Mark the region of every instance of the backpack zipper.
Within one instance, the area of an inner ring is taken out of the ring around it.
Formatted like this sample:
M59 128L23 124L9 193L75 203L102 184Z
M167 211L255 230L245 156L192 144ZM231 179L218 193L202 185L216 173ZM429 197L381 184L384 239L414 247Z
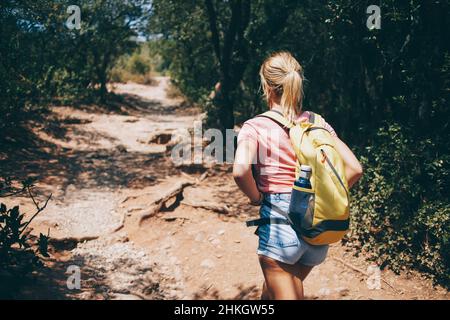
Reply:
M337 178L341 185L345 191L347 195L347 197L349 196L348 191L345 186L341 178L337 172L335 168L331 162L328 158L327 155L323 149L320 149L321 152L324 158L332 170L334 174Z

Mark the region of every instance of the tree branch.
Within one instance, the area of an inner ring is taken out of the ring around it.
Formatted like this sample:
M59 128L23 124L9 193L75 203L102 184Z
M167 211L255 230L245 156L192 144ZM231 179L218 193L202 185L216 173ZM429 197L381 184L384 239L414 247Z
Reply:
M36 207L37 210L30 219L23 227L21 233L21 234L26 230L28 226L34 219L37 215L45 209L48 203L52 196L52 194L47 198L43 206L41 208L35 199L33 195L29 186L27 186L27 190L29 195L33 202Z

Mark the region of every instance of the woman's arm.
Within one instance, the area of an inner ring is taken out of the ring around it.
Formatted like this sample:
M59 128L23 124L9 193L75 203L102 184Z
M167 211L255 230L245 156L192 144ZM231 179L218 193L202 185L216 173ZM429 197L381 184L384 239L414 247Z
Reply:
M362 167L360 163L356 157L346 144L337 137L334 137L336 144L336 149L339 153L344 161L345 167L345 173L349 188L351 188L361 177L363 173Z
M261 199L261 194L257 187L256 183L253 177L251 167L253 161L256 157L257 149L257 145L247 140L242 140L237 147L233 169L233 177L236 183L242 192L244 192L253 204L258 204Z

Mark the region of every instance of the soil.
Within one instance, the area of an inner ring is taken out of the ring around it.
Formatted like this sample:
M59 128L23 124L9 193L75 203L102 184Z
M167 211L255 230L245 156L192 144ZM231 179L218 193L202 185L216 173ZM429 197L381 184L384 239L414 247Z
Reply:
M171 159L171 147L180 139L176 133L183 129L192 130L194 121L201 120L204 115L196 108L186 105L182 99L166 97L169 78L159 77L156 85L114 84L109 88L121 98L113 107L89 106L72 107L55 105L47 116L47 126L29 123L32 143L17 156L2 154L0 160L3 170L19 177L31 176L36 178L41 202L48 193L54 194L48 206L32 224L33 234L49 233L51 238L51 257L45 260L45 266L19 281L6 274L0 276L10 280L0 282L0 286L8 286L7 297L19 299L38 298L65 299L259 299L263 280L256 255L257 239L252 229L245 226L245 220L258 215L258 208L250 206L233 182L230 165L189 165L177 166ZM328 257L324 263L313 270L304 283L306 298L311 299L449 299L448 292L420 274L410 271L398 275L386 269L381 272L382 281L378 287L371 286L373 265L367 261L364 254L348 246L336 244L331 246ZM81 272L81 288L72 290L67 285L70 266L79 267ZM8 200L8 205L19 204L24 212L32 212L33 204L25 197L17 196Z

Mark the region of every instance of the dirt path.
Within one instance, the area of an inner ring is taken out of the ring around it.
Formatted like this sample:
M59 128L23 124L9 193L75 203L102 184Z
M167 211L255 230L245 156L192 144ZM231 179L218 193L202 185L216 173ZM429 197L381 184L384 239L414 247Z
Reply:
M200 167L191 166L175 167L170 157L171 134L179 128L192 128L193 122L201 118L198 110L182 106L179 100L166 98L168 79L161 77L157 86L146 86L134 84L116 84L113 90L122 96L116 107L108 110L90 106L78 108L62 107L53 108L50 116L55 126L34 128L35 138L41 140L40 151L21 164L4 162L6 169L37 177L40 182L38 186L42 192L52 192L54 196L48 208L33 224L33 233L50 231L53 247L53 256L47 263L48 268L33 276L33 283L14 293L14 297L30 297L93 299L195 299L216 298L255 299L259 298L262 279L256 255L257 237L244 224L245 220L258 214L257 208L251 207L232 181L230 166ZM431 282L414 273L397 276L389 271L382 271L381 288L371 290L366 282L369 264L363 256L355 257L350 248L334 244L325 263L314 269L304 284L306 295L313 299L448 299L448 294L444 289L432 286ZM68 266L79 266L82 274L81 289L69 290L66 285ZM14 202L26 208L30 206L28 199L16 198ZM47 288L38 294L34 288Z

